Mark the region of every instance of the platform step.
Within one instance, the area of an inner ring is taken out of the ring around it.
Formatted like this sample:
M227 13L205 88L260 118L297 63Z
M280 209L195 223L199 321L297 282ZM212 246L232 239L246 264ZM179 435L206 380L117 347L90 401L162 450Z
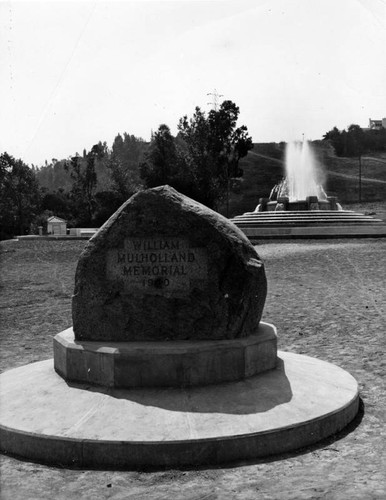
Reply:
M386 237L386 223L381 219L351 211L331 211L320 210L316 211L298 211L247 212L231 219L233 223L241 229L252 241L261 238L294 238L319 237L323 238L334 237L379 237Z

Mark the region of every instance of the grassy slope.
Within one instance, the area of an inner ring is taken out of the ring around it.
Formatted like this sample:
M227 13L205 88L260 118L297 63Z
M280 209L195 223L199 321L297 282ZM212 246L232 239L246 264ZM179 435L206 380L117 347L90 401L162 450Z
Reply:
M244 175L237 189L230 195L230 216L254 210L260 197L267 197L275 184L281 179L284 174L283 160L284 156L284 144L255 144L253 150L242 160L241 165L244 171ZM320 177L327 193L338 197L339 201L345 205L358 202L358 158L340 158L335 155L332 149L328 144L321 141L314 141L313 146L319 165ZM362 159L362 202L369 202L386 200L386 153L380 154L366 154ZM384 182L372 182L365 179L373 179ZM220 211L225 214L225 208Z
M254 210L260 197L268 197L273 186L281 180L284 174L283 155L284 148L273 142L272 144L255 144L253 150L239 163L244 172L243 176L236 192L232 192L230 196L230 211L229 215L232 216L249 211Z

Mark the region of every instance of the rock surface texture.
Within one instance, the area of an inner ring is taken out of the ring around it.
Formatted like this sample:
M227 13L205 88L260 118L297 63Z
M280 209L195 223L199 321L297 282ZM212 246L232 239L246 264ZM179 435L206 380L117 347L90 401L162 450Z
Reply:
M79 260L75 281L75 289L72 306L75 340L126 341L138 341L228 339L243 337L256 333L262 315L267 289L264 266L252 245L240 230L224 217L167 186L163 186L136 193L108 220L88 243Z

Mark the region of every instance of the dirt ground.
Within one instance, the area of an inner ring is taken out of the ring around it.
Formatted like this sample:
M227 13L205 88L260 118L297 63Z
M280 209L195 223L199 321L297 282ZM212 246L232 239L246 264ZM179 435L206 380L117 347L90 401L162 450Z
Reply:
M312 447L293 453L245 463L234 463L216 467L147 471L76 470L46 466L7 456L1 458L1 499L66 499L187 499L191 500L236 499L360 499L386 499L386 356L386 239L343 239L329 240L273 241L256 246L265 263L269 289L263 320L274 324L278 327L279 349L310 355L336 364L351 373L359 382L362 402L359 416L341 433ZM71 325L71 299L76 262L85 241L12 241L1 243L1 291L0 298L1 352L0 371L52 357L52 339L55 334Z

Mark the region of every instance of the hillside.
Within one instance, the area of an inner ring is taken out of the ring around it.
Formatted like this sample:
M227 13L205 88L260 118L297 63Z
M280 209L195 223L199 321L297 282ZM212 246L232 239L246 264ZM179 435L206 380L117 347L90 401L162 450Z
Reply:
M243 177L234 184L230 197L229 210L230 217L255 209L260 197L268 197L272 189L284 176L284 159L285 143L256 143L247 156L241 160L240 165L244 172ZM337 157L331 145L325 141L314 141L312 145L319 164L319 173L320 181L329 195L337 196L341 204L349 204L358 202L359 198L358 185L358 178L359 166L357 158ZM362 202L369 202L386 200L386 153L373 153L362 156ZM67 191L71 189L72 180L69 174L64 168L64 160L42 168L37 173L39 184L51 191L56 191L59 187ZM102 163L96 166L98 181L97 191L105 189L111 182L106 169ZM226 208L224 204L220 209L220 213L226 214Z
M255 144L253 149L240 163L244 173L242 180L238 183L230 196L230 202L229 217L254 210L260 197L268 197L272 188L284 175L284 143L273 143L265 144ZM359 197L358 180L359 164L357 158L351 158L337 157L329 143L322 141L314 141L312 145L319 164L319 177L327 193L332 196L337 196L341 204L348 205L358 202ZM362 159L362 202L369 202L386 200L386 153L366 154ZM225 214L225 207L222 207L221 212Z
M285 144L267 143L254 144L254 148L249 152L247 156L240 161L240 166L243 170L244 174L237 186L230 194L229 215L231 218L235 215L254 210L258 203L259 197L268 197L273 186L281 180L284 175L284 150ZM225 213L225 207L221 207L221 213Z

